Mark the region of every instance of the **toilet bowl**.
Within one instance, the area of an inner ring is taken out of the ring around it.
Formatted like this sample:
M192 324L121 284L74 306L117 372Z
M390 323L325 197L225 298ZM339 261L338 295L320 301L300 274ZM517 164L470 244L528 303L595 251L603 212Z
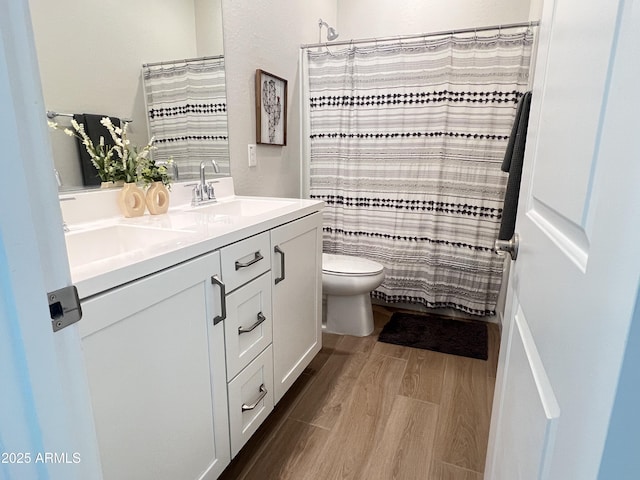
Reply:
M375 261L353 256L323 253L322 276L322 283L323 293L326 297L326 332L359 336L366 336L372 333L374 328L370 292L379 286L384 278L384 267Z

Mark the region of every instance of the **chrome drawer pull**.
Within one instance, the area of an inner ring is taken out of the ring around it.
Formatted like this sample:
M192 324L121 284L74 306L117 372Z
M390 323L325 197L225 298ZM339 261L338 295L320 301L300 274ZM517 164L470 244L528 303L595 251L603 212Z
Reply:
M221 281L217 275L212 275L211 280L212 284L218 285L220 287L221 307L221 315L215 316L213 320L213 324L215 325L224 320L225 320L227 315L226 310L226 289L225 284Z
M238 332L239 334L248 333L252 331L262 323L266 320L266 318L261 311L257 315L257 320L254 324L247 328L242 327L238 327Z
M255 409L263 398L267 395L268 392L264 384L261 384L260 389L260 394L256 401L252 404L250 405L242 404L242 412L249 411Z
M285 280L285 253L278 247L280 246L275 246L274 248L274 252L280 254L280 260L281 276L276 278L275 279L274 283L277 284L284 280Z
M245 263L237 261L235 261L235 269L236 271L240 269L241 268L245 268L250 266L263 259L264 258L261 254L260 251L256 251L254 255L255 255L253 259Z

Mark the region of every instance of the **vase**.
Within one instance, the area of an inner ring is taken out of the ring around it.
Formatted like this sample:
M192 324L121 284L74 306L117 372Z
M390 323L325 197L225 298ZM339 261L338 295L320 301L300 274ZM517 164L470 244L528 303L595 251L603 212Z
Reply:
M118 205L122 213L126 217L134 217L143 215L145 210L145 199L144 192L134 183L124 183L124 185L118 196Z
M146 192L146 206L150 213L154 215L166 213L169 207L169 193L165 185L162 182L158 181L157 182L153 182Z

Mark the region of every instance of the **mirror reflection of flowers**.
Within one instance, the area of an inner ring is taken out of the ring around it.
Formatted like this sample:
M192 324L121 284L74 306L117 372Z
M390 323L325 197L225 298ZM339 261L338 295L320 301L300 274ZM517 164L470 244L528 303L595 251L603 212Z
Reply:
M79 123L74 119L70 121L73 128L63 127L52 121L48 121L49 127L62 131L69 136L77 138L83 145L89 154L91 162L96 169L98 174L102 182L116 182L124 179L125 177L122 166L122 163L117 161L114 157L115 152L112 146L107 147L101 135L98 145L95 145L86 133L84 128L84 124Z
M139 171L145 161L146 162L150 152L153 148L154 137L141 149L131 145L127 135L128 122L125 122L122 128L114 126L109 116L101 118L101 124L105 126L109 132L115 144L113 150L117 156L122 166L122 170L124 174L124 181L127 183L136 183L141 179Z
M140 167L140 176L144 182L145 185L149 185L155 182L161 182L170 189L171 179L168 172L167 166L173 164L173 158L169 159L167 163L159 165L151 158L145 158Z

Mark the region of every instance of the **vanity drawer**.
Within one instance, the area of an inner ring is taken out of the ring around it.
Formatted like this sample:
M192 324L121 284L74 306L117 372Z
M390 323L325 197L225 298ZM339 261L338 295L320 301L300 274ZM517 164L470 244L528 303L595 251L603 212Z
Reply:
M227 380L231 380L262 351L272 342L272 315L271 292L271 277L269 273L265 273L241 288L237 289L226 297L227 318L224 322L226 353Z
M274 405L273 388L272 346L269 346L252 362L228 384L229 414L229 420L232 458L236 455L273 409Z
M260 275L270 270L270 238L268 232L262 233L222 248L221 253L222 274L227 292L232 291Z

